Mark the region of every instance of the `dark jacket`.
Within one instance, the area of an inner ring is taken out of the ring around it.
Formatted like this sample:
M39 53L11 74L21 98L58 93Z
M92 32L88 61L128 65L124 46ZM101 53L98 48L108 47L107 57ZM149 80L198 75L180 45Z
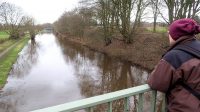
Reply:
M200 93L200 61L198 58L191 54L180 50L175 50L174 48L178 45L187 44L191 44L195 42L198 44L194 46L194 50L200 52L200 44L198 40L197 40L193 37L185 36L187 37L182 37L176 41L162 58L156 67L150 75L147 81L147 82L151 88L168 94L166 94L167 102L167 107L169 112L200 112L200 100L179 84L176 82L183 81L195 91L199 93Z

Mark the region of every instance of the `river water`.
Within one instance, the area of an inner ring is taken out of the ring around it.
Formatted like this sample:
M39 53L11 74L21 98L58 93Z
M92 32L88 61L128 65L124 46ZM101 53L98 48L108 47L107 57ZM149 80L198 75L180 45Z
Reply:
M144 70L135 66L133 66L128 62L106 56L106 55L90 50L88 48L75 45L66 41L61 40L57 38L52 34L42 34L36 36L36 42L34 43L29 42L20 53L18 58L16 62L13 66L8 78L7 83L0 93L0 112L27 112L33 110L47 107L69 102L93 96L115 91L139 85L144 84L147 78L148 73Z

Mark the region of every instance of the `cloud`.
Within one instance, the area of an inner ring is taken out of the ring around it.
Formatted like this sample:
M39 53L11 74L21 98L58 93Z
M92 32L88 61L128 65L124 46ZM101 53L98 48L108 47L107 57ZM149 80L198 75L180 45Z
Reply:
M39 24L40 23L52 23L58 19L64 11L68 11L71 10L78 5L78 0L5 0L3 1L9 2L15 4L20 7L29 15L33 16Z

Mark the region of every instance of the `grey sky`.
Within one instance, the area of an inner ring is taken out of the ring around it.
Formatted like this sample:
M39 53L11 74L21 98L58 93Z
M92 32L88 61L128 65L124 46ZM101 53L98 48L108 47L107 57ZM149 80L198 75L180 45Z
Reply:
M78 1L80 0L0 0L0 1L4 1L15 4L23 9L25 13L35 18L36 19L36 23L52 23L58 19L62 14L64 11L68 11L78 6Z

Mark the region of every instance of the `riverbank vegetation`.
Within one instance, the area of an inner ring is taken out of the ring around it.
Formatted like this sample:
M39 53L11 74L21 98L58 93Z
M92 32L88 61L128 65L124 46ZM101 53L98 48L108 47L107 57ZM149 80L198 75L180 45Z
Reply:
M0 44L8 40L9 39L9 35L5 32L4 31L0 31Z
M30 17L25 14L21 8L7 2L2 2L0 5L0 89L6 82L6 80L10 70L13 64L16 60L18 56L18 54L27 42L29 39L30 36L31 40L34 40L35 36L35 34L38 30L39 27L35 25L34 18Z
M33 17L29 16L19 7L15 5L8 2L4 2L0 3L0 41L6 38L7 39L17 39L23 36L25 36L26 33L29 33L31 37L31 39L33 39L35 38L35 34L42 30L42 25L35 25L35 19Z
M3 86L6 82L8 75L9 71L10 71L12 66L16 60L18 56L18 54L22 49L30 38L27 38L30 36L25 36L27 37L24 37L17 41L18 43L10 50L2 57L0 59L0 72L1 70L0 77L0 88L3 87ZM4 47L1 43L0 46L1 47L3 46ZM14 41L13 43L15 43Z
M196 0L192 2L179 0L172 1L166 0L90 0L88 1L84 0L80 0L80 6L71 11L65 12L54 24L55 32L56 30L58 36L65 40L72 41L89 47L92 49L105 53L109 55L114 56L130 61L135 64L139 65L150 70L152 70L157 62L161 57L162 53L164 53L168 46L168 41L167 26L175 20L181 18L192 18L198 21L200 20L198 15L197 15L200 11L200 6L199 4L200 0ZM166 17L166 12L168 13Z
M11 40L12 39L8 40L0 44L0 53L4 51L4 50L8 48L15 43L19 41L19 39Z

